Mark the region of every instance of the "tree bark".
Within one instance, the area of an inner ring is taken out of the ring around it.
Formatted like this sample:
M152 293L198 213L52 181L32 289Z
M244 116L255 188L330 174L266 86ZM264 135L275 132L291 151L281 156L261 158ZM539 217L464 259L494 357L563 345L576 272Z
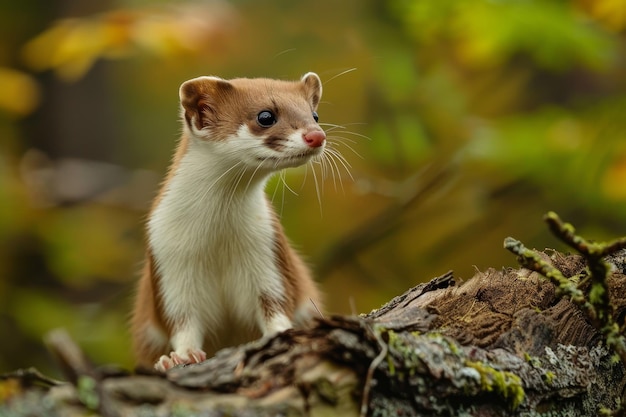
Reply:
M54 382L30 369L5 375L0 380L0 415L84 415L88 409L107 417L136 415L149 416L188 415L201 416L387 416L598 416L602 410L618 409L626 381L624 365L604 342L603 337L578 305L561 296L556 286L538 273L522 268L478 272L468 281L457 284L451 272L415 287L376 310L361 316L335 316L318 320L313 329L292 330L239 347L225 349L204 363L171 369L166 375L126 373L109 368L93 368L70 341L58 336L49 341L64 367L69 383ZM626 312L626 251L611 256L612 271L607 281L614 319L623 329ZM573 280L585 276L586 263L579 255L545 254L540 256ZM585 289L584 279L578 287Z

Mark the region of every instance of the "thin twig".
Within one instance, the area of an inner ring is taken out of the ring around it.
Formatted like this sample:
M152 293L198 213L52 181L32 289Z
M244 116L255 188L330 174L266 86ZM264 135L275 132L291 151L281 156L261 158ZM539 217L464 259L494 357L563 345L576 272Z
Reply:
M360 411L360 417L366 417L368 412L371 388L373 379L374 372L382 362L388 353L388 346L382 339L379 333L371 326L367 324L366 328L370 334L372 334L376 340L380 348L380 352L371 362L367 372L364 385Z
M537 272L550 280L558 289L561 294L569 296L574 301L579 304L584 304L585 300L584 294L576 285L573 281L567 278L555 267L541 258L536 252L527 248L519 241L511 237L507 237L504 242L504 248L517 255L520 265L530 270Z
M591 242L576 234L575 228L570 224L562 221L556 213L550 212L543 217L549 228L555 236L571 247L578 251L586 260L588 269L590 274L589 279L590 283L588 293L584 294L580 288L572 281L563 276L561 272L549 263L545 261L534 251L528 249L520 242L510 237L505 239L504 247L518 256L521 265L543 275L556 285L561 295L570 297L573 302L583 308L593 325L604 337L605 343L618 357L623 366L626 367L626 339L620 331L619 324L614 321L614 307L610 299L608 278L612 270L604 258L626 247L626 238L622 238L606 243ZM620 406L615 410L602 410L602 414L607 416L624 417L626 402L626 391L622 396Z
M576 250L587 258L599 259L626 248L626 237L619 238L607 243L599 243L591 242L575 234L575 229L571 224L563 222L557 214L553 212L549 212L543 217L553 234L565 243Z
M21 369L0 375L0 381L12 379L17 379L22 385L31 386L42 386L48 388L64 384L66 382L48 377L33 367L27 369Z

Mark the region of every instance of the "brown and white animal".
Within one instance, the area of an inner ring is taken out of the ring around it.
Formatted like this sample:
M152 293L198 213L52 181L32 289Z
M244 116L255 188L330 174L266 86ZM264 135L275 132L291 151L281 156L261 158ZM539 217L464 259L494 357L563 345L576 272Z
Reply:
M319 305L319 293L306 267L287 240L276 214L266 197L264 187L272 174L285 168L300 166L321 155L326 143L326 135L319 125L316 111L322 94L321 81L315 73L307 73L297 82L268 79L223 79L215 77L200 77L182 83L180 93L183 133L168 174L154 203L147 225L147 251L145 267L138 288L131 328L138 364L164 371L178 364L200 362L220 348L241 343L305 324L316 314L315 304Z

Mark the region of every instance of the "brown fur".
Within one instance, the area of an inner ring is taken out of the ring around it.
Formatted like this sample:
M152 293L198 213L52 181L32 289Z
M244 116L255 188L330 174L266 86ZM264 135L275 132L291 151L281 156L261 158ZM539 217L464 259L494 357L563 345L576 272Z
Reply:
M133 335L133 348L140 366L149 368L153 365L167 347L167 342L160 346L147 339L137 335L145 335L147 329L146 325L150 324L160 328L163 334L170 334L170 328L163 318L163 309L162 298L158 290L158 276L152 256L149 251L146 256L146 260L138 287L137 295L131 323L131 332Z
M316 307L322 309L321 297L315 285L308 268L289 243L288 239L284 233L278 217L274 214L274 227L276 231L275 242L275 251L276 261L282 273L283 279L283 283L286 293L286 301L283 306L284 310L288 312L289 318L293 320L297 307L301 305L307 305L307 310L314 311ZM301 326L307 323L295 323Z
M310 112L316 108L320 98L309 93L303 84L286 81L267 79L258 79L252 80L243 78L226 81L220 81L212 79L202 83L184 83L182 90L186 96L182 102L185 120L190 123L193 118L198 128L206 127L210 133L211 140L225 140L236 132L239 126L245 123L249 128L251 132L260 136L265 133L265 129L256 123L256 116L258 112L265 109L272 110L278 117L293 121L290 125L274 129L272 136L277 137L283 137L295 129L303 127L298 121L310 119ZM277 83L280 88L280 108L274 99ZM267 108L268 97L275 102L273 107ZM301 108L309 108L308 112L302 112Z

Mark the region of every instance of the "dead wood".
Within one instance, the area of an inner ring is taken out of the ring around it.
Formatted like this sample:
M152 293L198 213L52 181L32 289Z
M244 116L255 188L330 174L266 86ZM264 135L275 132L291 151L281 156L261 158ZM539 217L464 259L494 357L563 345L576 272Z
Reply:
M309 330L292 330L239 347L223 350L205 363L172 369L166 376L122 373L117 370L93 368L68 342L56 343L56 356L69 358L64 366L71 383L60 384L30 371L4 375L0 380L0 416L44 415L71 416L93 411L107 417L136 415L253 416L385 415L454 416L597 416L603 410L617 410L626 380L624 366L606 344L602 334L578 305L559 295L558 287L534 271L513 268L480 272L466 282L456 283L452 272L415 287L373 312L356 317L334 316L320 321ZM623 327L626 313L626 251L608 257L613 269L607 280L614 321ZM543 254L542 258L572 280L582 279L580 288L585 289L586 262L579 255ZM64 356L64 344L73 353Z

